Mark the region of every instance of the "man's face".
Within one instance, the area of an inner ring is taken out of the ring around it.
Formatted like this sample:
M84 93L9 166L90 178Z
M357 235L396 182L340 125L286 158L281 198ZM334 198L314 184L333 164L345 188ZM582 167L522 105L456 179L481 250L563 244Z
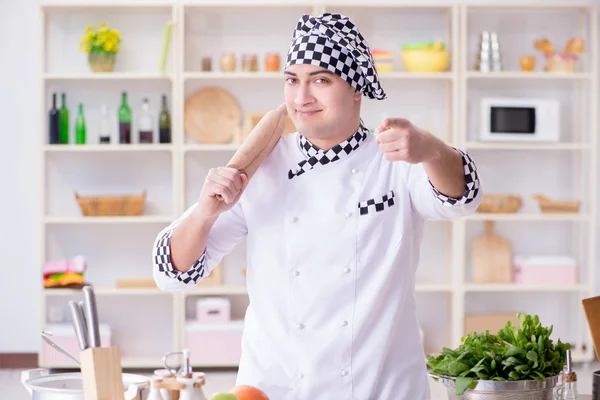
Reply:
M342 133L349 135L345 127L352 116L360 110L360 94L339 76L321 67L307 64L295 64L288 67L285 71L285 87L284 91L288 114L292 120L297 130L304 136L310 139L325 139Z

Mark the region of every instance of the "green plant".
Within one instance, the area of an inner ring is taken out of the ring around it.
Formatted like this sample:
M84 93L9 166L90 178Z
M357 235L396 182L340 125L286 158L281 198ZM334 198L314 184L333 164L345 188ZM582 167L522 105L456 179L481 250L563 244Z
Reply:
M461 339L461 345L455 349L444 348L441 354L427 356L427 364L432 375L455 377L455 391L457 395L462 395L468 388L473 389L479 380L509 381L520 380L543 380L549 377L558 375L564 367L566 360L566 350L571 348L568 343L562 343L559 338L556 344L550 338L553 326L545 327L540 323L539 317L516 313L521 326L517 327L509 320L496 335L490 334L487 330L482 333L472 332Z

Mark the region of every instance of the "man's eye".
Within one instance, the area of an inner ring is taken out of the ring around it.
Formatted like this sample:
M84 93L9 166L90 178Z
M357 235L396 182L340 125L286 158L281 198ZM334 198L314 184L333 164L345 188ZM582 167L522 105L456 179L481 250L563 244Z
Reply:
M317 78L316 81L318 83L329 83L329 80L325 78Z
M287 78L286 81L286 83L291 84L295 82L295 79L293 78Z

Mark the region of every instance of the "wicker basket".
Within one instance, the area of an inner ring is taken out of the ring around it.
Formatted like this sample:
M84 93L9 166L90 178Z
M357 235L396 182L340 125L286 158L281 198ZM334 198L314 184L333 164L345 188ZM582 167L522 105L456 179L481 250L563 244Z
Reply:
M541 194L537 194L532 197L537 200L542 213L578 213L580 208L581 202L579 201L557 201L553 200Z
M75 192L75 196L83 216L138 216L143 214L144 207L146 196L146 190L141 195L103 196L88 196L84 197Z
M485 213L515 213L521 208L522 204L522 200L521 196L511 195L484 195L481 203L476 212Z

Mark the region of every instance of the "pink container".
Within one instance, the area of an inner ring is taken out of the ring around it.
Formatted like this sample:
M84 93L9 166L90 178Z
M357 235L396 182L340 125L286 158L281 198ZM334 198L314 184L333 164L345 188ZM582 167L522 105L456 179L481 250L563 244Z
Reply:
M574 285L578 283L577 268L575 260L569 257L549 256L541 256L539 257L530 257L526 258L520 257L515 257L514 264L515 271L514 278L515 283L519 284L540 285Z
M201 365L222 366L237 366L240 360L242 348L241 345L243 329L243 321L232 321L225 323L218 323L204 324L196 322L191 322L186 325L184 339L184 347L190 350L190 359L193 364Z
M206 298L196 301L196 318L199 323L223 323L231 321L231 305L229 299L225 298Z
M61 347L78 360L80 349L72 324L48 324L45 329L53 334L50 338L59 346ZM44 365L48 365L64 367L78 367L75 362L52 347L47 342L43 340L41 350L42 359ZM102 346L111 346L111 331L109 326L100 323L100 333Z

